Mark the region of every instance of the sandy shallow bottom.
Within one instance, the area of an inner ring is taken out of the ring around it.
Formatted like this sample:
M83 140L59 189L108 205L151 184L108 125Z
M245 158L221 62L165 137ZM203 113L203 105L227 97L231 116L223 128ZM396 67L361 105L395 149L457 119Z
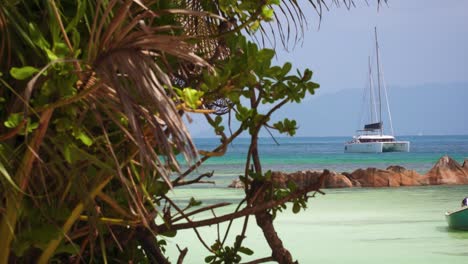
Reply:
M468 196L468 186L432 186L430 187L415 187L368 189L362 188L325 190L326 195L320 195L309 201L309 209L298 214L292 214L290 207L278 217L275 223L276 228L286 246L300 263L414 263L468 263L468 232L448 230L444 215L445 211L458 208L463 197ZM189 251L184 263L204 263L204 257L210 253L200 244L193 230L180 231L176 238L168 238L167 252L173 262L177 259L178 253L176 244L182 248L189 247ZM205 205L226 201L236 203L242 198L242 191L224 188L209 189L201 188L177 190L173 196L181 203L193 196L203 201ZM244 245L255 251L254 258L270 256L271 252L253 218L251 218ZM211 246L217 237L217 225L199 229L207 244ZM241 231L243 220L234 222L232 230ZM232 206L215 211L218 216L233 210ZM225 230L227 224L221 224L220 231ZM246 261L255 259L247 256L241 260ZM233 231L230 240L232 244L235 234Z

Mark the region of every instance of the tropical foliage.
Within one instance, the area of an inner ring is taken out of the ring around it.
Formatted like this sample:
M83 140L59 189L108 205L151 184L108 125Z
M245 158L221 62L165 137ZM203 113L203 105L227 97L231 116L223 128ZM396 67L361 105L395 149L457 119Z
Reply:
M306 20L297 1L223 1L69 0L4 0L0 6L0 188L0 263L97 262L142 262L169 263L164 253L166 236L174 236L181 229L193 229L198 235L197 228L244 217L245 226L232 245L226 245L226 239L206 242L200 235L200 242L206 246L208 263L236 263L253 252L242 244L249 217L255 217L273 253L257 262L273 260L283 263L292 263L292 258L275 232L273 224L274 214L284 209L287 202L292 202L294 213L305 207L309 192L318 190L320 182L300 190L292 183L282 189L271 180L271 172L263 172L257 146L259 132L263 128L294 136L296 121L287 119L271 124L273 113L289 102L299 102L308 94L313 94L318 85L311 81L312 72L308 70L293 72L290 62L280 66L271 65L275 50L263 48L248 39L278 39L285 43L299 34ZM203 207L193 198L185 204L176 203L167 196L168 191L180 186L199 183L214 173L193 174L210 157L224 155L228 144L244 132L251 136L251 144L246 158L245 173L240 177L245 185L245 197L233 213L197 221L191 220L190 216L226 205L226 203ZM197 150L181 117L188 112L203 115L220 139L220 146L213 150ZM239 126L226 131L224 119L230 119L232 115L237 119ZM322 7L328 8L324 0L309 2L321 14ZM278 19L278 13L288 21L287 26L270 22ZM190 166L183 172L179 157L183 157ZM182 249L178 262L182 262L188 249ZM279 34L269 34L268 27ZM342 1L350 6L353 1Z

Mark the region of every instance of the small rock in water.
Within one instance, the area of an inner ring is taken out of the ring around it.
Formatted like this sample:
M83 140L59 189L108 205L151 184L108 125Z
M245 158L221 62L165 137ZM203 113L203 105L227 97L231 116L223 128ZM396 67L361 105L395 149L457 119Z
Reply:
M227 186L230 188L244 188L244 183L239 179L234 179L230 185Z

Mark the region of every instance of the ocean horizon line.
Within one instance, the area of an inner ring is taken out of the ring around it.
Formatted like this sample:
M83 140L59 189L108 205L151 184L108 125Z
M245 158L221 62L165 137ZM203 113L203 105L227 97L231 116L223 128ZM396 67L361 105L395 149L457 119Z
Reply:
M335 136L273 136L275 137L269 136L260 136L259 139L268 139L272 138L279 139L303 138L345 138L347 137L352 138L353 135L349 135L339 136L333 135ZM400 137L433 137L454 136L468 136L468 132L467 134L424 134L420 135L416 134L406 135L395 135L393 136ZM193 139L220 139L217 137L193 137ZM244 136L240 136L236 139L248 139L251 137Z

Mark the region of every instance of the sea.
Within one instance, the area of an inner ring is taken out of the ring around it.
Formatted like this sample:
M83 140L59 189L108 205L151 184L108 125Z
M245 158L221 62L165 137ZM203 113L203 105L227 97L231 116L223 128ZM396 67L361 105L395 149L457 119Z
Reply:
M344 143L350 140L350 137L302 137L260 138L258 143L262 166L264 170L291 172L306 170L320 170L327 169L338 172L351 172L360 168L374 167L384 169L391 165L399 165L409 169L415 170L420 173L426 173L443 155L448 155L462 164L465 158L468 159L468 135L458 135L456 136L399 136L398 140L410 141L410 152L406 153L391 152L374 154L352 153L344 153ZM197 173L214 172L213 180L217 183L216 187L225 187L226 183L231 181L244 172L247 152L250 142L249 138L240 138L229 145L226 155L219 157L213 157L206 161ZM219 144L219 139L209 138L194 139L198 149L208 151L215 149Z
M309 200L307 209L294 215L290 206L275 218L275 226L285 246L300 263L464 263L468 263L468 232L448 229L445 218L445 212L458 209L462 199L468 195L468 185L452 186L419 186L411 187L324 189L324 195L320 194ZM378 153L374 154L344 153L344 144L349 137L320 137L260 138L259 149L264 170L291 172L302 170L319 170L328 169L338 172L351 172L359 168L375 167L384 169L391 165L399 165L425 174L442 156L447 155L461 164L468 158L468 135L452 135L448 136L399 136L398 139L411 141L410 153ZM250 139L240 138L233 142L224 156L211 158L190 177L194 177L207 172L214 172L210 179L215 184L200 184L178 188L171 192L172 198L180 205L186 204L192 196L203 202L202 207L228 201L231 205L193 217L194 221L233 212L243 196L243 190L228 188L229 183L243 173ZM179 252L177 248L189 247L184 263L202 263L210 253L199 240L194 230L182 230L175 238L167 238L167 253L172 261L176 262ZM255 251L253 256L242 255L242 262L270 256L271 252L252 216L243 245ZM209 247L227 230L227 223L196 229ZM211 150L218 146L219 139L195 139L196 148L203 150ZM234 221L227 241L232 244L243 223L243 219Z

